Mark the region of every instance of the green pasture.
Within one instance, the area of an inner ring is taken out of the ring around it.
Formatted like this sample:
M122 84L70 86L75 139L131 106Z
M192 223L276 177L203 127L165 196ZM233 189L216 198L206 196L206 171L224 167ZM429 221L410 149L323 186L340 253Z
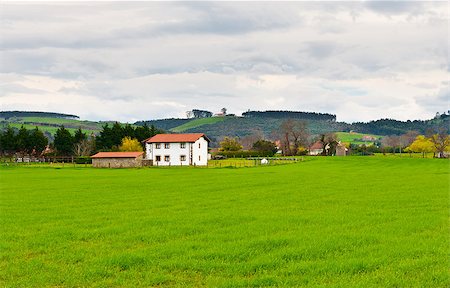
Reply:
M85 122L88 123L92 124L92 122L86 121L82 121L75 119L60 118L48 117L20 117L17 122L32 122L39 123L56 124L60 125L69 124L77 124Z
M44 131L42 132L46 131L53 135L55 135L56 131L60 128L58 127L57 127L41 125L23 124L19 123L9 123L9 126L12 127L19 129L23 126L25 128L29 130L35 129L37 125L39 130ZM101 130L87 130L82 128L82 132L87 133L89 136L93 131L94 133L99 131ZM70 128L64 127L74 136L75 132L78 128Z
M342 142L357 144L362 144L371 145L375 142L371 141L361 141L356 139L362 139L363 136L371 136L377 138L383 137L384 136L369 134L358 133L352 132L353 133L345 132L336 132L336 136L337 135L339 140Z
M196 128L204 125L213 124L220 122L221 122L227 119L227 117L207 117L209 118L205 118L195 119L186 123L171 129L172 132L182 132L187 130L190 129Z
M447 287L450 282L448 254L449 244L449 161L437 159L378 157L308 157L293 164L245 168L188 168L97 169L81 166L0 166L0 287L314 287Z

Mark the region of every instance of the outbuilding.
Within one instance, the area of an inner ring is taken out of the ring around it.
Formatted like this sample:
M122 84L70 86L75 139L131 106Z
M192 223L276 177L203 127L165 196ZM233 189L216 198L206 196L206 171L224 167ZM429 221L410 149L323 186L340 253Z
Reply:
M142 163L144 152L100 152L90 157L92 158L92 166L98 168L119 168L138 167L142 166Z

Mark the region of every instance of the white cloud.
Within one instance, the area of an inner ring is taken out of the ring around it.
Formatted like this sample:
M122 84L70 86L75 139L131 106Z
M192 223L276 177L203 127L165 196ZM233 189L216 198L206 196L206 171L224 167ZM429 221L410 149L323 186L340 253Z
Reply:
M115 119L123 121L183 116L186 110L194 108L208 109L214 112L225 106L230 113L238 113L251 109L284 109L336 113L339 120L360 121L382 118L411 119L430 119L437 111L448 110L448 27L447 3L437 2L374 3L370 2L295 2L285 3L201 2L179 3L135 2L67 3L27 4L27 9L20 3L4 2L0 13L0 97L2 110L44 110L65 112L96 120Z

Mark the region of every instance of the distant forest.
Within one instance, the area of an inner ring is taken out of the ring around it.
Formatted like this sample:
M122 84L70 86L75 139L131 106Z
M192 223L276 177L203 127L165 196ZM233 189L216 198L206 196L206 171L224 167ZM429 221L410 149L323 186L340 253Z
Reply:
M79 116L75 115L58 113L50 112L27 111L0 111L0 118L9 119L7 118L18 117L41 117L58 118L62 118L79 119Z
M271 110L267 111L249 111L242 113L242 116L247 118L254 117L264 118L283 119L291 119L314 120L336 121L336 115L325 113L308 112L294 111L280 111Z

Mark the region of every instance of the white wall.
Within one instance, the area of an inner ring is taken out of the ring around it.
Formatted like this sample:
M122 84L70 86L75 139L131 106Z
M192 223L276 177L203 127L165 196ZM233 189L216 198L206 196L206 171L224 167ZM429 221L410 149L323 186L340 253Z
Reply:
M201 137L194 143L192 143L193 147L192 152L193 150L193 160L192 165L203 166L207 165L208 157L208 142L202 137Z
M165 143L160 143L160 148L156 149L156 143L146 143L146 159L153 160L153 166L181 166L193 165L201 165L199 166L207 165L208 149L208 143L202 136L194 143L185 143L185 148L181 148L181 143L167 143L171 146L169 148L165 148ZM185 155L185 160L181 162L181 155ZM156 161L156 156L160 156L161 161ZM169 156L169 161L165 161L165 156ZM192 163L190 160L192 156Z

